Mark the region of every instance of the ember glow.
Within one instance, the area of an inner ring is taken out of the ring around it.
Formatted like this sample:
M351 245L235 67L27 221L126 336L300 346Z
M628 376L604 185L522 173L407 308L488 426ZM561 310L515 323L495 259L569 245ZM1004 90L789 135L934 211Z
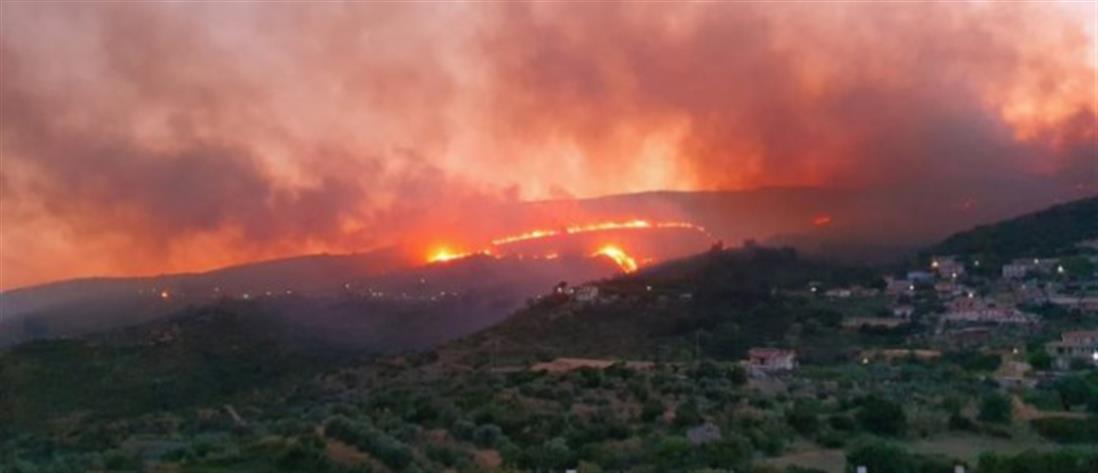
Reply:
M820 215L812 219L812 224L818 227L822 227L830 225L833 221L831 215Z
M702 193L770 188L917 190L881 207L916 201L915 192L972 197L974 213L1006 198L1037 207L1098 192L1097 5L1092 2L608 2L579 6L562 2L290 3L273 8L260 2L0 2L0 221L0 290L78 276L141 275L200 270L300 254L362 252L400 245L416 263L433 257L427 244L442 236L464 249L490 248L585 232L669 228L678 220L701 224L725 241L739 235L736 221L724 225L720 206L707 200L700 213L676 212L673 191ZM531 208L581 199L605 209L533 215ZM790 219L802 228L812 217L777 202L759 220ZM633 194L648 207L613 206L613 195ZM832 216L848 229L849 218L829 207Z
M638 268L636 261L622 249L615 245L605 245L593 254L593 256L604 256L612 260L626 273L630 273L635 272Z

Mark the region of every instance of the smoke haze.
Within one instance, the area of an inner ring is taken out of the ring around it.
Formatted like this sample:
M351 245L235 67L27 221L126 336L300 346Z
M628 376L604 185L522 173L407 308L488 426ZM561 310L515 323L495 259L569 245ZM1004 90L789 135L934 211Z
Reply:
M624 4L213 4L4 3L0 12L0 117L2 128L0 289L92 274L142 274L193 270L299 253L356 251L399 243L418 248L443 241L470 245L546 223L519 202L659 190L734 190L776 186L895 190L897 206L924 193L960 206L1002 198L1039 205L1098 192L1098 84L1095 36L1098 5L1044 3Z

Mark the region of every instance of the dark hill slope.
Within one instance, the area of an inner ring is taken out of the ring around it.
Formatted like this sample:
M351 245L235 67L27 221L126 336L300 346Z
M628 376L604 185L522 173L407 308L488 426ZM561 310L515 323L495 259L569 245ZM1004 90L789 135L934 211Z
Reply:
M816 328L837 326L842 316L815 306L806 291L810 280L825 284L874 283L875 275L866 269L837 266L804 259L789 249L756 248L752 249L715 251L662 265L640 273L599 282L600 300L584 304L562 294L546 296L496 327L454 344L450 348L474 357L469 363L526 361L564 356L666 360L681 360L700 356L721 359L738 359L752 346L804 346L810 359L840 356L841 347L850 345L832 340L815 346L810 341L817 335L840 336L839 331Z
M1019 257L1060 255L1071 252L1075 243L1084 240L1098 238L1098 197L1071 202L1002 222L982 226L951 236L929 250L932 254L954 254L979 256L992 264L997 264Z
M53 419L60 419L75 414L85 417L110 419L194 406L218 408L223 404L263 389L281 385L332 365L333 359L346 359L348 354L305 341L296 335L293 328L266 314L255 304L226 303L219 305L189 310L156 322L92 338L33 341L0 353L0 386L16 387L16 392L0 391L0 424L22 428L36 428Z

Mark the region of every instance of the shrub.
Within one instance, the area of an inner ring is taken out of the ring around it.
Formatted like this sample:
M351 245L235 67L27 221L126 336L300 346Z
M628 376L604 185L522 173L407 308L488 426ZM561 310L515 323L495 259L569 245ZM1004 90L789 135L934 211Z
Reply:
M450 430L454 437L466 441L472 441L475 428L476 430L476 425L472 422L466 419L456 420Z
M1031 420L1032 425L1037 432L1043 436L1060 443L1098 443L1098 417L1094 417L1083 419L1055 417Z
M998 393L993 393L983 397L980 407L978 419L982 421L996 423L1010 423L1012 416L1012 404L1010 398Z
M659 399L656 398L652 398L644 403L641 414L641 418L645 423L650 423L661 417L665 411L665 407Z
M685 402L680 403L675 412L675 424L681 427L694 426L702 421L702 417L696 401L692 399Z
M1077 377L1066 377L1059 380L1054 384L1054 388L1058 391L1066 409L1076 405L1086 404L1094 394L1091 386L1083 378Z
M952 413L949 418L949 428L952 430L968 431L973 432L977 430L976 425L970 418L966 417L959 413Z
M843 414L837 414L829 417L828 422L831 427L837 430L844 431L853 431L856 427L856 422L851 416Z
M848 453L846 459L846 472L851 473L855 472L858 466L865 466L869 472L878 473L917 473L916 463L911 455L906 450L890 444L882 443L872 443L855 449Z
M503 436L502 430L499 426L492 424L486 424L477 427L473 434L473 441L478 445L482 447L494 447L500 440Z
M401 469L406 467L411 463L413 456L409 447L366 422L353 421L344 417L334 417L325 423L325 432L328 436L352 445L371 454L379 460L392 468Z
M428 458L447 467L454 467L467 460L467 454L460 449L444 445L428 444L425 448L425 453Z
M786 417L787 423L802 435L808 436L816 432L819 427L819 420L815 411L807 402L799 401L794 403L793 408L787 413Z
M1035 369L1040 370L1049 370L1052 366L1052 357L1047 352L1040 348L1039 350L1032 352L1027 358L1028 363Z
M978 472L983 473L1047 472L1066 473L1091 473L1098 470L1098 454L1094 453L1074 452L1066 450L1046 453L1029 451L1012 456L989 453L980 456L978 467Z
M859 423L867 430L878 435L898 436L903 434L907 428L907 417L902 407L895 403L875 396L871 396L864 399L856 415Z

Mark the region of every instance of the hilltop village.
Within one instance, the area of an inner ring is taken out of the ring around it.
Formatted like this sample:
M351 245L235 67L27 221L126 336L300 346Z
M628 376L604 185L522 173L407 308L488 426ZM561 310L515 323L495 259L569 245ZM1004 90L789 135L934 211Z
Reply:
M966 255L933 255L924 266L884 275L867 285L845 285L811 281L803 288L784 291L844 314L840 325L849 331L910 333L911 337L901 346L861 351L853 360L865 363L909 356L932 360L951 350L977 349L986 354L999 355L1011 368L998 379L1005 384L1017 383L1031 385L1053 373L1098 366L1098 330L1062 330L1054 340L1039 344L1039 340L1063 326L1064 319L1079 317L1098 320L1098 240L1085 240L1076 244L1077 253L1067 257L1036 255L1016 259L997 267L990 267L977 257ZM623 303L631 298L638 300L653 299L658 304L692 301L694 295L688 291L676 291L650 285L642 287L590 284L570 288L563 282L545 297L567 301L572 308ZM796 350L777 347L753 347L743 363L755 373L772 373L792 370L796 365ZM755 248L750 241L744 247Z

